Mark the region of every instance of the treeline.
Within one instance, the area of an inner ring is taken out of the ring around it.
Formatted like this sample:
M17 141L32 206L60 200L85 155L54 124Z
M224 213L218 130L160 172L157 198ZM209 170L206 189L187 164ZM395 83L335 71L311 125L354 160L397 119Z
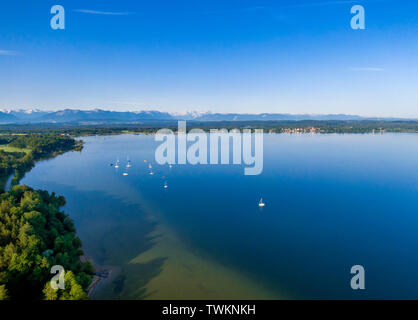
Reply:
M33 167L34 163L34 158L31 153L19 152L6 152L0 149L0 180L2 184L2 188L4 188L4 185L9 176L14 172L11 184L13 185L17 184L23 177L25 173Z
M205 122L187 121L187 129L190 130L196 128L200 128L207 131L213 128L215 129L224 128L229 130L232 129L262 129L266 132L282 133L287 129L306 129L315 128L322 133L358 133L387 132L393 132L418 133L418 121L389 121L367 120L352 120L348 121L336 120L324 120L320 121L316 120L308 120L292 121L231 121L209 122ZM172 125L168 127L173 130L177 130L177 125Z
M271 121L187 121L187 129L200 128L204 130L225 128L228 129L234 129L255 128L273 132L280 133L287 129L294 129L299 128L306 129L314 127L319 128L321 133L370 133L374 131L397 132L411 132L418 133L418 121L414 120L397 121L381 120L301 120L297 121L293 120ZM74 136L99 135L106 135L126 133L153 133L162 128L168 128L177 131L177 121L149 121L144 123L112 124L82 125L66 124L68 125L46 124L33 124L22 126L16 125L12 126L8 125L0 125L0 132L8 133L39 134L57 135L58 134L68 134Z
M12 180L12 185L18 184L26 172L32 168L36 160L51 156L71 150L79 150L82 148L82 144L71 137L66 135L62 136L57 134L45 134L33 133L35 134L7 135L0 136L0 144L5 145L9 147L21 149L27 151L17 152L12 152L0 150L0 180L3 187L9 175L15 172Z
M18 125L13 126L5 125L0 125L0 134L36 134L59 135L81 136L104 135L120 134L126 132L149 133L155 133L158 129L167 127L168 125L173 126L178 122L153 122L148 124L131 124L123 125L119 124L111 125L71 125L67 126L31 124L21 127Z
M8 192L0 195L0 300L5 299L17 300L28 299L88 299L86 292L93 274L93 266L88 262L82 262L79 258L83 255L80 239L77 237L73 222L60 208L65 204L65 198L51 194L46 191L36 191L29 187L22 185L18 185ZM65 288L57 290L52 289L50 282L52 276L50 270L53 265L61 265L65 270Z
M76 145L76 141L72 138L68 136L51 135L33 134L28 135L19 135L9 143L9 146L24 149L30 149L35 159L39 158L46 155L51 155L55 153L59 153L67 151L73 149Z

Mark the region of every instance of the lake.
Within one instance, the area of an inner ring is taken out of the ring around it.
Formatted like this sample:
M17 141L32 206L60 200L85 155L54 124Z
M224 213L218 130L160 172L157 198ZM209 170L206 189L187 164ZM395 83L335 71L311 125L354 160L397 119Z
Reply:
M418 134L358 134L300 135L272 134L264 136L264 172L257 176L245 176L241 165L188 165L160 166L154 162L154 152L159 143L150 135L127 135L84 137L85 144L82 152L70 152L39 163L23 178L22 183L65 196L67 203L64 209L74 221L85 252L97 265L111 269L113 275L97 288L93 298L116 299L301 299L379 298L418 299ZM350 268L355 265L363 265L365 270L365 290L352 290ZM128 157L132 165L127 176L123 175ZM261 196L266 205L263 209L257 206ZM112 166L119 157L120 169Z

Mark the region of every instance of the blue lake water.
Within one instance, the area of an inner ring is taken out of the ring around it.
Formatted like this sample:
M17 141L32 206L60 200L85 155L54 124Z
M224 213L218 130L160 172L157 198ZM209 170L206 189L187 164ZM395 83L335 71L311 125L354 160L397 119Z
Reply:
M103 297L136 299L151 298L241 298L241 293L250 298L379 298L418 299L418 134L350 135L272 135L264 136L264 170L260 176L244 176L242 166L176 165L171 168L154 163L154 151L158 144L151 135L125 135L83 138L85 145L82 152L71 152L37 164L21 182L30 186L53 191L67 198L65 210L74 220L85 251L97 264L115 266L119 275L103 288ZM350 268L354 265L364 265L366 276L366 289L354 291L350 286ZM118 157L121 162L120 170L110 166ZM133 165L123 177L128 156ZM266 204L261 210L257 205L261 196ZM165 181L169 188L163 188Z

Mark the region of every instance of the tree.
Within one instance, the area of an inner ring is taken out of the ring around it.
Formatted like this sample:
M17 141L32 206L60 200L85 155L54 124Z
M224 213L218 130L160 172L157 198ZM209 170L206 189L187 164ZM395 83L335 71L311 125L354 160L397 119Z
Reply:
M58 290L54 290L52 287L50 282L47 282L47 283L44 288L43 291L44 296L44 300L57 300L58 298Z
M5 285L0 285L0 300L7 300L9 299L7 290Z
M65 199L44 191L37 191L23 185L14 186L11 191L0 195L0 297L14 299L87 299L86 291L91 281L93 270L91 262L81 262L80 257L83 253L81 249L81 242L76 233L72 219L59 209L65 203ZM62 265L66 271L66 289L55 293L49 284L51 279L50 268L55 265Z

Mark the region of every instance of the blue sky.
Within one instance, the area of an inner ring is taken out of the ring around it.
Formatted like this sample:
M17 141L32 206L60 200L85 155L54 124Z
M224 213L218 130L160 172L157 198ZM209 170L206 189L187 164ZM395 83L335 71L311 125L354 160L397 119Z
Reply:
M176 112L191 110L219 112L340 113L379 116L418 117L418 0L375 0L353 1L336 0L230 1L207 0L97 1L88 0L32 1L4 1L0 5L0 108L36 108L53 110L65 108L131 110L149 109ZM66 30L52 30L50 26L50 9L55 3L64 6L66 15ZM356 4L364 5L366 13L366 30L354 30L350 29L351 7Z

